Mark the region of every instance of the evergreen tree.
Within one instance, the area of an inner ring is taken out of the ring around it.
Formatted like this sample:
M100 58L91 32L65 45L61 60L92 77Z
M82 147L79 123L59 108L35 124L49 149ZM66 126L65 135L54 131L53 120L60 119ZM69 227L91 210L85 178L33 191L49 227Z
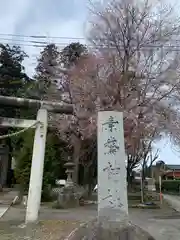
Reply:
M26 53L22 51L20 47L19 46L15 46L11 47L7 45L0 44L0 95L9 96L16 96L20 97L25 96L26 89L28 84L30 83L30 79L25 72L25 70L22 64L23 61L25 57L27 57ZM3 106L0 105L0 116L10 117L14 117L20 114L20 110L13 107L9 107Z
M40 56L38 60L38 64L35 70L36 70L36 76L35 74L36 84L36 93L41 99L47 97L51 90L51 92L56 90L56 85L55 76L56 76L55 72L55 68L58 64L58 60L59 54L57 46L54 44L48 44L40 54Z
M70 67L74 64L76 64L76 63L80 57L88 53L86 46L78 42L73 42L68 45L62 50L60 55L61 57L60 59L62 63L63 63L65 67L69 68Z
M76 115L72 118L69 118L68 123L68 128L64 135L68 135L67 136L68 145L71 146L70 150L68 151L72 151L72 158L75 165L73 176L73 180L75 183L79 183L79 172L80 174L79 165L79 159L81 148L82 147L80 147L82 143L81 134L79 130L81 128L79 120ZM74 67L82 57L86 56L88 53L86 46L78 42L73 42L64 48L60 53L60 59L61 63L65 68L70 69ZM65 96L63 100L72 104L74 104L75 97L75 93L73 90L73 84L69 78L67 77L69 76L65 76L61 78L61 87L60 91L61 96Z
M0 93L1 95L12 96L16 96L22 92L22 90L29 79L29 78L24 71L24 67L22 66L22 62L27 55L22 51L20 47L16 46L10 47L9 45L5 45L1 44L0 47Z

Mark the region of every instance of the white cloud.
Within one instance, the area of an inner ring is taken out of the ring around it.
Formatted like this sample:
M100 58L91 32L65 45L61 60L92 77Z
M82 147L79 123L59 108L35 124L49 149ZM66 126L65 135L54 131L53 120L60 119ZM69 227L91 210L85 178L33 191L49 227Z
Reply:
M21 22L22 17L27 13L31 0L18 0L14 1L10 0L3 0L5 1L1 1L0 16L0 33L14 33L15 31L16 25L20 20Z
M59 21L47 24L42 24L42 23L34 25L29 26L29 28L24 31L23 34L26 35L40 35L47 36L47 38L45 41L58 43L59 48L65 47L67 45L71 42L74 41L78 41L70 38L83 38L83 21L81 21L74 19L76 20L65 21L67 22ZM25 66L27 70L28 74L32 75L34 72L34 68L36 65L36 59L42 49L43 48L34 47L30 46L26 46L25 45L24 50L30 56L29 59L25 59ZM55 39L52 37L67 37L67 39ZM79 40L83 43L86 42L82 39ZM38 41L44 41L44 39L43 40L39 39L40 40L35 39Z
M33 35L42 35L47 36L47 42L59 42L62 47L69 43L68 39L56 39L50 38L58 36L60 37L75 38L83 38L83 24L86 17L86 0L67 0L64 3L58 0L54 0L56 4L52 4L51 2L43 0L36 1L34 0L15 0L17 1L9 0L1 0L2 2L3 8L0 9L1 18L0 27L0 33L3 34ZM42 49L35 47L26 45L33 45L33 43L29 42L31 40L44 41L39 39L24 38L14 37L12 41L11 40L7 41L7 38L10 39L12 38L10 37L0 35L0 39L1 43L16 43L21 43L22 49L29 55L29 59L24 60L24 64L26 68L26 72L32 76L34 68L36 65L36 58L39 54ZM21 42L24 40L28 42Z

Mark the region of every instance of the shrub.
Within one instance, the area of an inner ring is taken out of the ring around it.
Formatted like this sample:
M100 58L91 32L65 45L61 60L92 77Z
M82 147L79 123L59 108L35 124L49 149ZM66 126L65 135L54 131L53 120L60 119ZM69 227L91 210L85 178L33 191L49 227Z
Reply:
M50 199L51 186L55 185L55 180L61 177L64 172L63 163L64 165L64 156L65 158L64 151L65 147L56 135L50 132L48 132L47 136L45 156L44 166L43 183L42 200L45 201L51 200ZM32 154L33 146L34 134L34 130L29 130L23 134L19 137L13 139L14 150L13 154L16 160L15 177L17 182L20 186L23 192L27 193L29 187L29 183L31 167Z
M177 192L179 192L180 188L180 180L163 180L162 183L162 191ZM156 190L159 191L159 184L157 181L156 186Z

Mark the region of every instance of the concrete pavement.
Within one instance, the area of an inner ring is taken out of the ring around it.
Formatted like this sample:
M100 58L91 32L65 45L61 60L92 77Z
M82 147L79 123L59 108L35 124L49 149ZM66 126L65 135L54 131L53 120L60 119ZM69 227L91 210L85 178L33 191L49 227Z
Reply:
M12 204L13 201L17 194L17 192L15 191L9 191L5 192L2 192L0 195L0 218L6 213Z
M180 212L180 196L174 195L163 194L164 199L169 203L169 205L177 211Z
M142 217L140 214L134 215L136 214L132 213L130 215L130 219L131 219L133 223L139 226L151 234L155 239L160 240L179 240L180 238L180 217L179 215L179 219L160 219L156 218L153 216L145 217L146 215L145 213Z

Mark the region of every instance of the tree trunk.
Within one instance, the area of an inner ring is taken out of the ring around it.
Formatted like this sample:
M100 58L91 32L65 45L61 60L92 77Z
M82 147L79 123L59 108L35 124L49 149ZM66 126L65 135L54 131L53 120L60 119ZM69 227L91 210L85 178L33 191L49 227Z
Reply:
M127 168L127 180L128 186L128 190L131 190L132 188L132 186L133 182L132 184L133 179L132 174L132 169L128 167Z
M85 192L84 196L86 197L84 198L88 198L88 182L89 174L89 170L87 166L83 166L83 185Z
M146 176L145 175L146 161L144 160L143 162L141 176L142 180L141 178L142 184L141 186L142 190L141 188L142 194L142 199L144 203L145 191L145 182Z
M86 166L84 166L84 171L83 182L83 186L86 186L88 183L88 176L89 172L88 171L88 167Z
M78 184L79 182L79 159L81 147L81 140L77 137L74 135L73 136L73 147L74 145L73 154L73 161L75 165L74 167L74 171L72 175L72 179L75 184Z
M90 199L92 195L93 185L93 165L92 163L89 167L89 173L88 177L89 175L88 180L88 196Z
M22 204L24 193L24 189L22 185L20 184L19 183L17 187L18 189L18 198L16 202L14 203L18 205Z

